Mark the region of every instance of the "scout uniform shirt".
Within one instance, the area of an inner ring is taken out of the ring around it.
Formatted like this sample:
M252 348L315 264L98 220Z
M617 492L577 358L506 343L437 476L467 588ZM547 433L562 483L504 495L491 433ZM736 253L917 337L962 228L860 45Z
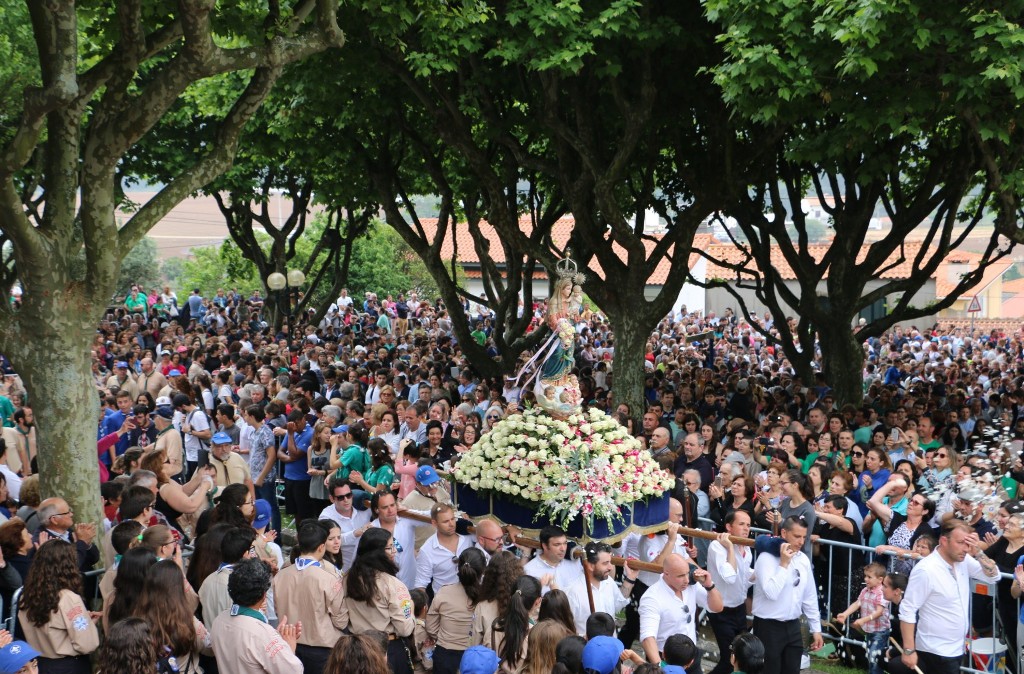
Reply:
M44 657L53 659L86 655L94 651L99 645L98 631L81 597L70 590L62 589L59 595L58 607L51 615L49 621L41 627L37 627L30 621L24 608L19 611L19 619L24 631L26 641Z
M274 628L267 624L264 616L253 609L233 607L217 616L211 631L213 646L219 672L223 674L252 674L262 672L270 674L302 674L304 666Z
M349 612L345 600L343 581L329 564L307 557L299 557L294 564L283 569L274 577L273 584L275 603L275 610L279 615L288 616L290 622L303 624L298 642L307 646L332 648L338 640L349 623Z
M407 637L413 634L415 626L413 611L413 603L407 587L395 577L385 573L378 573L376 580L376 592L374 597L369 603L354 600L346 596L345 603L349 613L349 622L351 633L360 634L370 630L386 632L390 640L396 637Z

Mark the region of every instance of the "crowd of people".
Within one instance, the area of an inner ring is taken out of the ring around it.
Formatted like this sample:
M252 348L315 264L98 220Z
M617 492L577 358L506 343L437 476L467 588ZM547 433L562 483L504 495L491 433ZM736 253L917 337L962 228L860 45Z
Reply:
M197 288L180 305L174 292L136 289L99 326L91 355L98 398L97 449L106 517L101 527L79 522L63 497L40 498L36 456L42 451L28 392L5 360L0 412L5 427L0 452L0 594L8 611L19 588L15 640L0 634L0 672L47 672L317 672L516 674L702 671L697 631L703 612L720 647L715 673L794 674L831 628L862 635L867 648L852 657L871 672L958 672L968 634L996 634L1010 646L1008 666L1019 673L1017 599L1024 584L1024 507L1017 498L1024 416L1021 380L1022 333L968 334L960 330L896 330L865 345L863 402L838 405L825 379L803 382L783 356L734 315L675 313L665 319L648 343L643 410L618 402L612 396L614 335L600 314L577 315L572 367L584 405L612 413L676 479L663 532L575 549L557 526L541 529L537 551L516 544L518 531L488 517L470 524L457 512L444 473L496 423L536 400L511 379L481 378L462 354L444 305L409 295L355 300L344 291L318 325L299 318L275 329L264 322L264 298L220 290L206 299ZM491 336L497 322L483 307L467 306L474 339L498 356ZM996 621L969 601L969 578L996 584ZM615 567L613 555L654 563L660 572ZM282 548L283 513L294 528L295 544ZM522 307L541 329L545 306ZM755 548L748 544L752 527L769 530ZM686 535L696 528L715 529L714 540ZM103 558L108 566L100 578L89 573ZM890 652L889 635L903 646Z

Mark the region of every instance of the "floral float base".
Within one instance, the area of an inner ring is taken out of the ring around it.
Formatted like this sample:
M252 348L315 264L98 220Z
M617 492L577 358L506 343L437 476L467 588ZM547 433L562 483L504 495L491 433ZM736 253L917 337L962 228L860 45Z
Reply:
M668 515L668 492L674 484L674 476L660 469L644 448L613 418L597 410L556 419L541 409L533 408L502 420L459 460L454 472L460 509L474 516L492 515L507 523L534 530L548 524L560 526L576 538L620 538L632 530L652 531L663 528Z

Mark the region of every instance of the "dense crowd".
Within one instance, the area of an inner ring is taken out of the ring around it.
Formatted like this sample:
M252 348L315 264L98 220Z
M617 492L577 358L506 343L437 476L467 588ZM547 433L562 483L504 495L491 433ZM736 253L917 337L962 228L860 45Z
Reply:
M210 298L135 288L100 324L92 351L93 375L100 402L96 443L106 518L102 527L79 523L64 498L40 499L36 457L41 449L29 395L5 359L0 412L5 427L0 458L0 595L8 612L19 588L16 642L0 634L0 672L90 672L286 672L589 673L702 671L696 633L703 611L722 653L713 672L794 673L830 628L861 637L867 648L838 651L870 671L958 671L968 633L999 636L1009 645L1011 671L1019 672L1017 600L1023 583L1024 509L1017 497L1024 470L1018 455L1024 438L1021 332L980 334L957 329L897 330L864 343L864 399L840 407L823 377L805 383L782 355L737 316L674 312L648 340L643 410L613 400L614 335L604 317L586 311L577 319L574 369L585 406L613 414L677 480L663 532L586 545L576 560L565 531L544 527L537 551L516 544L518 531L487 517L471 525L455 510L444 473L496 423L535 400L512 379L481 378L463 355L444 304L408 295L354 299L344 291L318 325L300 316L275 329L267 325L265 298L219 290ZM474 338L496 356L494 317L483 307L466 305ZM998 611L968 607L968 576L995 583ZM615 567L612 555L654 563L662 572ZM295 544L282 549L282 502L295 531ZM756 554L746 542L752 527L772 531ZM519 309L534 314L533 330L543 326L544 304ZM690 538L687 528L715 529L715 536ZM89 573L101 560L108 566L101 578ZM890 634L908 650L888 650Z

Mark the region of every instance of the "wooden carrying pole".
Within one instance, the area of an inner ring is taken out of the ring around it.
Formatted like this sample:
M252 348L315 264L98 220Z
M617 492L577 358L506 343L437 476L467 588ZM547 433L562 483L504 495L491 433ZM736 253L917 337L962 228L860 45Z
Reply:
M616 566L627 566L631 569L639 571L647 571L659 574L663 572L662 564L655 564L635 559L627 559L620 556L612 556L612 563ZM680 527L679 535L687 536L709 540L716 540L720 534L712 532L684 527ZM512 542L516 545L536 549L541 549L541 545L538 540L518 535ZM401 517L429 524L432 520L427 516L409 511L404 511L399 513ZM730 536L730 540L737 545L754 546L754 539ZM584 555L582 547L577 547L574 554ZM474 529L471 525L469 529L471 533Z

